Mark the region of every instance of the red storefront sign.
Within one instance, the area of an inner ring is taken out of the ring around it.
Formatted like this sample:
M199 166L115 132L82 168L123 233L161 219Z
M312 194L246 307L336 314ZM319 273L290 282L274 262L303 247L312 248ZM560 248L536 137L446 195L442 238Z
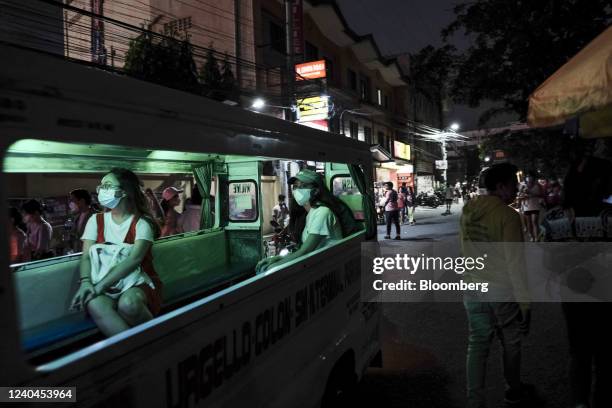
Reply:
M321 60L317 61L313 61L295 65L296 75L296 80L307 80L321 78L326 78L326 69L325 60Z

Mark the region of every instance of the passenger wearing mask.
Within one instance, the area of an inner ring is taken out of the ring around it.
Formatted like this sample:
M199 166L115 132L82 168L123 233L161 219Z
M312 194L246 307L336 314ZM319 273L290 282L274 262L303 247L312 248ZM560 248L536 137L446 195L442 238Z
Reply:
M182 232L195 231L200 230L201 226L202 205L202 198L199 192L197 185L194 185L191 196L188 200L184 210L179 219L179 228Z
M301 244L298 250L284 257L278 256L267 258L259 262L256 268L258 273L264 272L272 267L281 265L320 248L326 247L359 230L359 226L354 220L350 208L335 196L326 188L320 175L312 170L303 169L295 177L290 180L293 190L293 196L297 204L303 207L307 213L304 228L301 235Z
M83 243L83 253L80 264L80 286L72 302L72 307L86 309L102 332L108 337L151 319L160 311L162 284L154 268L151 250L153 242L159 234L159 228L149 209L138 177L130 170L114 168L103 179L97 189L100 204L110 210L90 217L82 237ZM129 255L110 267L105 276L99 275L100 280L95 279L92 260L96 250L90 251L94 244L104 244L130 247Z
M16 208L10 206L9 211L9 251L11 264L16 263L26 262L30 260L30 255L27 242L27 236L25 232L27 228L23 221L21 214Z
M179 195L184 190L173 187L169 187L163 190L161 204L164 214L164 223L161 232L162 237L178 234L182 232L178 224L180 215L174 208L180 204L180 199Z
M74 215L74 232L76 236L80 238L84 232L86 224L89 219L95 212L91 206L92 202L91 196L87 190L83 189L75 189L70 192L69 208L71 213ZM76 252L80 252L82 249L82 242L78 238L74 248Z
M38 260L50 258L54 256L51 247L51 242L53 231L52 226L42 217L42 206L40 202L36 200L29 200L22 205L22 209L25 214L24 219L27 226L27 244L31 252L31 260Z

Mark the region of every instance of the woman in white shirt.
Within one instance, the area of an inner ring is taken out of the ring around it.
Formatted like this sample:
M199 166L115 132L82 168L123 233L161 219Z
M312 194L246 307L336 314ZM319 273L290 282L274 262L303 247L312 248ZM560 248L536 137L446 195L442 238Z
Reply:
M352 217L351 210L341 201L332 195L330 191L326 188L320 175L312 170L303 169L295 177L290 180L293 188L293 199L307 211L305 227L301 234L302 243L298 250L283 257L275 256L260 261L256 268L258 273L264 272L269 269L285 263L318 249L331 245L359 229Z
M89 218L82 237L83 249L80 265L80 286L73 300L72 307L85 308L103 333L110 336L153 318L160 310L162 284L153 267L151 251L152 243L159 235L159 228L148 208L146 199L141 187L141 182L134 173L126 169L112 169L102 180L97 188L99 203L111 211L94 215ZM133 244L129 256L112 267L108 273L98 282L92 283L90 248L94 243ZM113 296L117 282L134 272L139 266L146 275L146 282L129 288L121 293L118 297Z

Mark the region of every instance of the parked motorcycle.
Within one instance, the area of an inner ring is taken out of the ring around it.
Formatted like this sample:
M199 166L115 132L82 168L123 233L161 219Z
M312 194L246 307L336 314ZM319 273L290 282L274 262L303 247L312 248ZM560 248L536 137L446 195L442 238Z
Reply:
M291 240L291 236L288 231L286 226L284 228L276 221L271 219L270 224L274 229L274 233L272 237L269 241L264 242L265 247L265 251L266 257L279 255L286 250L287 252L291 252L295 250L295 243Z
M416 205L421 206L433 208L436 208L443 203L442 199L435 194L428 194L423 192L416 195Z

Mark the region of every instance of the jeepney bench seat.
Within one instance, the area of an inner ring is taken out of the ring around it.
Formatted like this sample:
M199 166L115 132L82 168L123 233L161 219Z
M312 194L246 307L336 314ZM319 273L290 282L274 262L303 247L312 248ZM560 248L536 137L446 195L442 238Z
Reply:
M69 311L68 306L77 288L79 256L74 256L62 262L44 262L38 267L15 273L16 284L20 308L22 344L26 352L30 352L51 346L66 344L98 332L96 325L86 313ZM154 266L163 284L162 297L162 313L180 306L186 301L231 284L254 274L255 262L237 262L231 264L223 229L190 236L165 239L155 242L153 248ZM57 302L49 302L49 293L56 294Z

